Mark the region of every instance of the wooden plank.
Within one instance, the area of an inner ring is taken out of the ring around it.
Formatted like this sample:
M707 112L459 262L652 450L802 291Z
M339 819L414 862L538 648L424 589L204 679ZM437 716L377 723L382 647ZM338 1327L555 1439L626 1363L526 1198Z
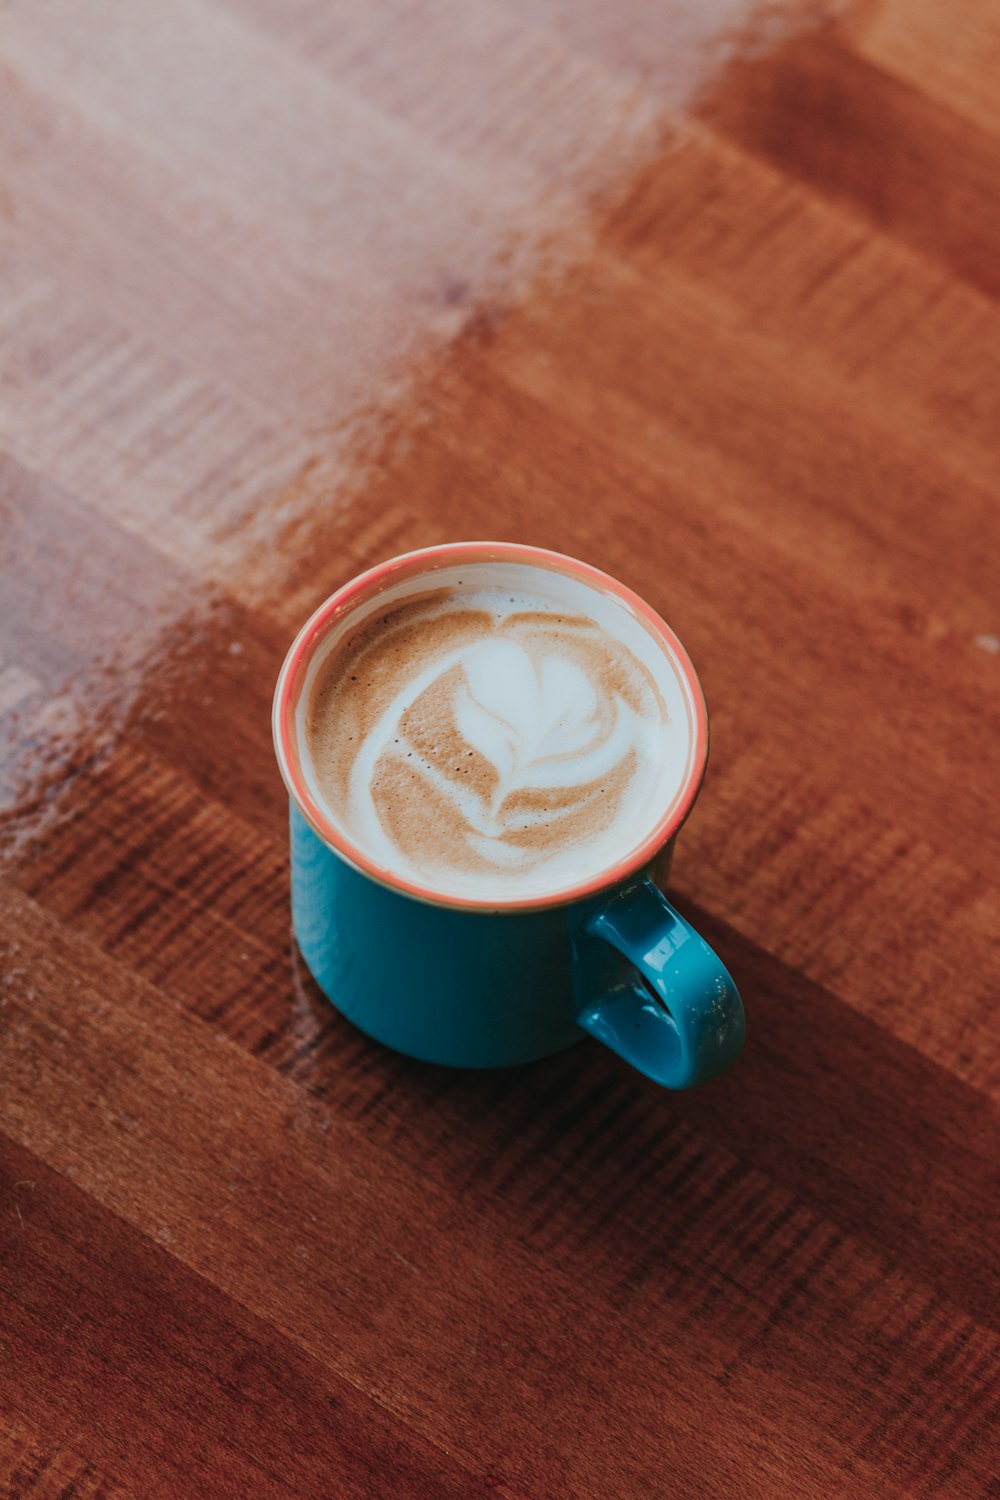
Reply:
M851 48L831 29L796 37L764 60L735 61L714 92L699 107L704 118L747 149L762 156L792 178L800 180L946 266L955 277L995 298L1000 288L1000 233L997 229L1000 194L996 171L997 139L928 94L914 81L902 81Z
M26 1411L51 1434L86 1434L88 1449L136 1495L174 1495L184 1490L236 1497L334 1494L365 1500L392 1476L393 1489L404 1496L487 1494L470 1473L433 1447L399 1431L380 1406L347 1381L332 1379L324 1365L275 1338L273 1331L178 1264L168 1251L137 1232L24 1150L0 1136L0 1200L5 1204L2 1251L5 1402ZM103 1495L99 1471L80 1461L75 1474L59 1471L67 1496ZM53 1464L40 1462L16 1493L55 1496Z
M127 1500L136 1493L108 1477L92 1462L67 1449L54 1449L50 1437L43 1437L34 1426L17 1415L4 1403L0 1408L0 1432L4 1441L0 1454L0 1481L4 1494L14 1500Z
M492 1464L516 1486L604 1484L607 1493L636 1493L668 1462L678 1482L721 1484L746 1468L746 1424L756 1425L764 1444L749 1464L760 1477L777 1455L785 1474L823 1471L832 1493L864 1493L869 1462L884 1468L903 1489L918 1476L948 1495L982 1482L989 1387L981 1382L997 1338L905 1271L814 1214L757 1168L663 1117L665 1095L651 1088L659 1140L623 1139L623 1124L592 1117L596 1098L561 1101L569 1060L549 1064L548 1112L528 1126L567 1146L588 1141L592 1159L556 1182L533 1179L529 1155L485 1197L459 1205L427 1173L370 1144L349 1125L92 952L92 959L22 898L7 896L4 922L25 973L6 986L7 1134L313 1356L470 1462ZM642 1441L583 1417L627 1394ZM953 1448L930 1437L961 1391L961 1443ZM518 1216L531 1235L519 1243L509 1234L503 1204L516 1182L527 1199ZM881 1361L885 1423L871 1423L872 1354ZM601 1333L613 1311L629 1352L614 1358ZM719 1420L707 1445L695 1415L710 1397ZM620 1215L626 1203L651 1238L632 1245ZM501 1390L509 1399L503 1423L483 1425ZM734 1281L742 1290L738 1305L712 1291ZM781 1348L771 1375L760 1368L773 1339ZM67 998L63 977L70 952L78 978ZM529 1413L545 1393L544 1437ZM909 1391L920 1385L920 1422L912 1421ZM514 1451L503 1437L509 1421L522 1433ZM781 1390L780 1430L767 1414ZM646 1184L631 1191L622 1162ZM594 1190L609 1194L603 1213L595 1213ZM552 1371L571 1369L573 1380L553 1382ZM889 1319L891 1344L874 1333ZM40 1053L59 1066L39 1071ZM975 1209L962 1222L977 1234Z
M850 6L840 22L853 50L985 130L1000 134L1000 98L995 84L1000 66L1000 17L990 0L957 0L946 9L929 0L882 0L877 4L862 3Z
M550 213L557 207L562 245L571 234L574 204L614 178L655 131L661 102L639 91L628 67L619 67L608 52L589 56L541 9L519 16L505 3L461 4L461 0L402 0L359 12L348 0L291 0L225 0L226 7L344 91L445 155L465 163L467 170L507 182L533 216L543 195ZM513 215L510 228L525 228L520 214Z
M666 277L674 289L711 302L712 316L750 343L765 342L811 385L834 379L895 427L933 433L934 451L989 487L995 472L1000 418L997 402L1000 333L996 303L895 238L842 212L838 205L698 124L688 124L670 147L645 166L608 220L605 241L658 287Z

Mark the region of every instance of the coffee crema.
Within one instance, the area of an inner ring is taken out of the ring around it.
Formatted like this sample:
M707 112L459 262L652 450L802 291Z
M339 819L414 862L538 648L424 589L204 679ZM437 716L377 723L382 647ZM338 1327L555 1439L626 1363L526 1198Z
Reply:
M306 713L307 742L319 794L335 821L369 858L443 895L483 899L522 899L583 881L614 864L649 833L679 778L684 753L654 676L629 648L590 617L553 599L498 586L444 587L416 593L369 615L332 646L317 671Z

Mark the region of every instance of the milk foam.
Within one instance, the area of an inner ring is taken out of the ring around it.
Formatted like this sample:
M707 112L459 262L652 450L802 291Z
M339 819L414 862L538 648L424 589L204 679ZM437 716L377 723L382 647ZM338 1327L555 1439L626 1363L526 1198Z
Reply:
M627 633L624 607L611 611L623 619L597 619L597 593L576 583L575 599L544 570L508 566L502 579L495 566L482 586L470 586L481 567L467 567L442 586L383 601L329 643L317 666L306 712L306 731L316 792L332 818L372 860L443 895L502 901L548 895L599 874L625 856L654 825L685 777L690 740L687 709L677 672L645 628L627 616L636 651L620 638ZM524 589L526 572L540 588Z

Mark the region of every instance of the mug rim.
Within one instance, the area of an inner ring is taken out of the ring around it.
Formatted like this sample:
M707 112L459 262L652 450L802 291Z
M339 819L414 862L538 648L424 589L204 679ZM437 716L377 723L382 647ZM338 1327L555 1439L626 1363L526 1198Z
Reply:
M708 750L708 721L704 694L694 666L676 634L646 601L610 574L565 554L533 546L507 542L475 541L440 544L399 554L358 574L327 597L305 622L290 646L277 679L272 708L272 729L275 752L283 781L298 810L321 841L351 867L389 889L431 905L470 912L516 913L566 906L610 890L645 868L674 836L689 815L704 779ZM568 575L597 590L614 594L664 647L678 669L684 687L690 733L685 774L674 797L643 839L623 856L590 878L542 895L505 898L446 895L429 884L414 881L369 856L335 824L312 793L303 775L294 715L311 658L333 626L351 610L398 581L463 563L518 563Z

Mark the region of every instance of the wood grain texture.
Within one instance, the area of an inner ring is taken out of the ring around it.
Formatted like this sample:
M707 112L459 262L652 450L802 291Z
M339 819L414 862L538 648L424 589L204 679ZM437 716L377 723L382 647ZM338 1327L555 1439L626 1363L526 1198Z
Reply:
M799 3L519 0L184 0L180 5L11 1L0 21L0 1491L23 1500L224 1497L835 1497L995 1496L1000 1408L1000 1054L996 1022L1000 977L1000 517L1000 131L997 11L987 0ZM366 1041L319 996L289 939L285 800L269 748L269 695L291 633L332 587L391 552L467 535L526 541L584 556L623 578L671 620L701 670L713 718L711 773L674 861L675 900L720 951L745 993L751 1034L738 1067L692 1095L668 1096L592 1043L529 1068L471 1076L416 1064Z

